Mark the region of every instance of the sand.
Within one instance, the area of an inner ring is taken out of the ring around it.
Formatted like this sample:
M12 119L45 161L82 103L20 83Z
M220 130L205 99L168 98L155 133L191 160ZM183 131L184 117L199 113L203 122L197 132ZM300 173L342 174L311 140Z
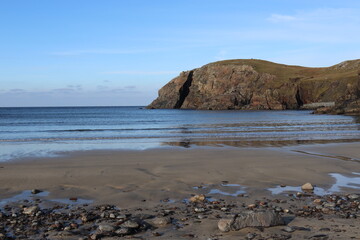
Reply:
M11 197L25 190L38 189L50 192L45 198L54 199L67 199L73 197L94 200L93 204L113 204L121 208L134 208L142 206L150 209L168 200L180 204L183 199L187 199L193 194L203 193L208 194L211 189L217 189L225 192L223 183L235 184L228 192L233 193L241 189L249 196L245 199L233 196L215 195L211 197L225 199L229 201L249 203L255 199L266 197L274 198L267 189L276 187L282 184L289 186L300 186L305 183L309 182L324 190L329 189L337 182L329 173L337 173L347 176L354 176L354 172L360 174L360 143L345 143L341 144L305 145L282 147L254 148L232 148L228 147L210 148L195 148L185 149L181 148L153 149L141 151L92 151L67 153L55 158L26 159L0 163L0 199ZM217 231L215 220L211 221L201 227L197 226L196 234L205 236L209 231L214 235ZM342 193L360 192L360 189L341 188ZM217 236L221 239L232 239L233 233ZM298 225L309 225L306 220L298 218ZM346 236L357 234L358 229L353 230L349 229ZM358 220L350 220L359 225ZM329 223L321 222L320 224L326 225ZM193 188L198 186L203 187L199 189ZM317 224L315 219L312 224Z

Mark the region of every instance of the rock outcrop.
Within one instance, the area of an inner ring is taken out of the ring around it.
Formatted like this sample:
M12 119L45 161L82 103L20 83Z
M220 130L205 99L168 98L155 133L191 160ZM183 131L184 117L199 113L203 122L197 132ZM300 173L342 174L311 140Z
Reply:
M160 89L158 98L151 103L148 108L202 109L219 110L227 109L276 110L292 109L311 108L325 107L331 109L335 102L343 102L350 97L353 101L359 98L359 86L360 60L347 61L327 68L310 68L284 65L261 60L249 59L247 60L230 60L212 63L190 71L183 72Z

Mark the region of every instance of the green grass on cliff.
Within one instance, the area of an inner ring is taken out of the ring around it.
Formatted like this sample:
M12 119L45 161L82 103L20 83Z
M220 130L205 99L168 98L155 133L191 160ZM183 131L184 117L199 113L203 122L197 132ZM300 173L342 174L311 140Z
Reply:
M253 67L255 71L262 73L268 73L277 76L273 87L278 87L285 83L293 81L309 83L305 85L324 85L324 89L318 87L318 91L317 95L323 94L323 92L327 90L325 86L329 84L321 84L327 82L343 81L349 83L356 84L360 70L360 59L347 61L338 64L330 67L315 68L299 66L279 64L263 60L253 59L238 59L234 60L228 60L211 63L209 64L226 65L249 65Z

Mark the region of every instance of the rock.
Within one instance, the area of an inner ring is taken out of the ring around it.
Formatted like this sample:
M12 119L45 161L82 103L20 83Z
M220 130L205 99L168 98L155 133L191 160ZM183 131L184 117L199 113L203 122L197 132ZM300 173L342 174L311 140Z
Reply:
M316 199L312 202L318 205L321 205L323 202L323 200L321 199Z
M342 102L347 101L350 102L339 109L344 112L353 113L360 112L360 107L359 94L357 83L360 60L347 61L345 67L339 68L339 64L328 68L309 68L283 65L256 59L248 59L242 60L238 59L211 63L196 69L183 72L159 90L159 96L146 108L167 108L200 109L218 110L223 109L250 109L257 110L262 109L271 110L298 109L304 106L313 109L324 107L332 109L336 101Z
M327 202L329 203L324 203L323 206L327 208L332 208L336 207L336 204L332 202Z
M317 234L312 236L308 239L317 240L325 240L329 239L329 236L325 234Z
M162 236L162 233L161 233L154 231L153 230L152 235L157 237Z
M115 231L115 227L109 224L103 223L101 224L99 224L98 229L100 232L111 232Z
M191 197L189 200L191 202L201 202L205 201L206 198L205 195L201 194L200 195L196 195Z
M218 227L221 232L229 232L231 229L231 224L235 221L232 219L220 219L218 223Z
M154 225L158 227L165 226L171 223L171 218L169 217L157 217L153 219L152 218L151 223Z
M139 228L140 226L138 222L131 220L129 220L125 222L120 226L127 228Z
M115 231L116 234L121 235L127 235L131 233L131 230L129 228L125 227L122 227Z
M288 226L284 228L281 230L289 233L291 233L295 231L295 229L293 228Z
M254 233L248 233L246 236L247 239L251 239L250 240L255 238L256 236L256 234Z
M194 208L194 212L198 213L202 213L206 211L204 208Z
M313 185L310 183L306 183L302 185L301 188L303 191L313 191L314 189Z
M34 189L32 190L31 191L32 194L37 194L43 191L39 190L40 189Z
M218 225L219 230L223 232L231 231L236 231L246 227L266 227L282 225L285 223L279 214L273 211L268 210L266 211L245 211L239 214L235 215L233 219L223 219L219 220Z
M351 194L347 196L348 198L348 199L352 200L356 200L360 198L360 195L356 194Z
M35 214L39 209L38 206L33 206L25 208L24 207L23 212L24 214L31 215Z

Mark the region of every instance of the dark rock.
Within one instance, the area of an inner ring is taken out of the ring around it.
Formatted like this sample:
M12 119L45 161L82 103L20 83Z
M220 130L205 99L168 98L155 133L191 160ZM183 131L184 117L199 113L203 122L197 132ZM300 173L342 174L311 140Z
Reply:
M220 231L225 232L232 231L236 231L246 227L268 227L273 226L284 225L284 221L279 214L273 211L268 210L266 211L245 211L241 213L236 215L231 219L221 219L218 223L218 227Z
M325 240L329 239L329 236L325 234L317 234L312 236L308 239L317 240Z
M99 224L98 229L100 232L111 232L115 231L116 228L112 225L104 223L100 223L102 224Z
M151 223L154 225L158 227L165 226L171 223L171 218L169 217L157 217L153 219L152 218Z
M31 190L32 195L33 194L37 194L42 192L42 191L38 189L35 189Z

